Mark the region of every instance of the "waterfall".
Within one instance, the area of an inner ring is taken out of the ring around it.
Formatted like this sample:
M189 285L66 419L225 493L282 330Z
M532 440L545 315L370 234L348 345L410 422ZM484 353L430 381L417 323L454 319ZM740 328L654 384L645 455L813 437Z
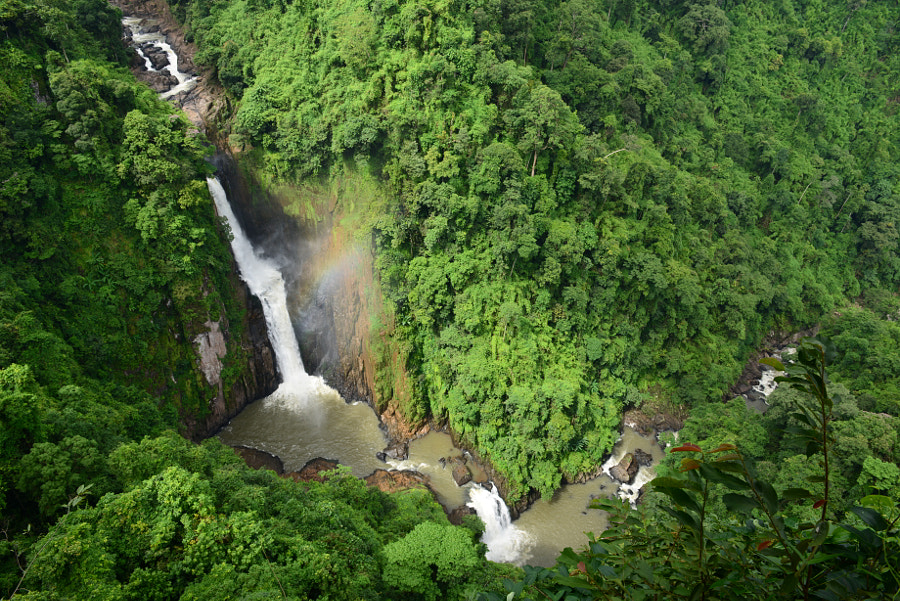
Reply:
M491 491L481 487L475 487L470 490L470 500L466 505L474 509L486 527L482 537L482 542L487 545L488 550L485 556L490 561L522 565L528 558L528 553L533 545L533 541L526 532L516 527L512 522L508 508L496 488L492 485Z
M247 284L251 292L258 297L262 305L269 335L276 357L277 366L283 380L279 390L283 393L289 391L302 393L304 389L327 387L321 379L307 374L304 369L298 343L288 312L284 280L279 270L271 263L257 255L232 211L225 192L218 178L208 178L207 183L219 214L229 223L233 237L231 244L239 269L241 277ZM279 395L278 391L271 396Z

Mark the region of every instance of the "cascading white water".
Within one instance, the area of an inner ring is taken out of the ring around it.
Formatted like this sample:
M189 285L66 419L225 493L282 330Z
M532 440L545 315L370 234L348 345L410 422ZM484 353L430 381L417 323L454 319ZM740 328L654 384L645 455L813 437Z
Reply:
M156 71L148 57L140 50L140 44L150 43L160 48L166 53L169 63L164 69L177 79L178 85L160 95L161 98L169 98L181 92L189 90L197 84L196 78L178 70L178 57L171 45L167 43L165 37L158 33L147 33L140 30L143 19L132 17L125 17L122 21L123 25L128 26L132 31L132 37L135 49L145 62L145 66L148 71Z
M242 278L247 284L252 293L261 301L268 329L269 337L275 352L278 369L284 379L279 389L295 391L325 386L321 379L307 374L304 369L298 343L289 316L284 280L279 270L273 265L256 254L233 213L222 185L216 178L208 178L207 183L220 216L224 217L231 228L233 239L231 244Z
M512 522L508 508L494 486L489 490L478 485L470 490L470 499L467 505L475 510L477 515L485 525L485 530L482 536L482 541L487 545L488 550L485 556L490 561L520 565L524 564L529 559L529 552L534 543L531 537L524 531L515 526Z
M655 467L641 465L631 484L618 484L618 489L615 494L619 498L628 502L635 507L642 488L656 476ZM612 468L619 464L626 455L634 450L634 443L628 444L626 439L634 439L637 435L633 428L626 426L615 446L611 455L601 467L602 473L609 477L612 482L616 482L611 473ZM652 455L660 455L654 458L654 464L662 458L659 447L653 444L642 447Z

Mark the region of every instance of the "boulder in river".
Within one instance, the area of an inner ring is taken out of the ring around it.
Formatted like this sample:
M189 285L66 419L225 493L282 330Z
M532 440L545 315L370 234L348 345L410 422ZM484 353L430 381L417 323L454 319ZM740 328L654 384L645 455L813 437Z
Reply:
M161 48L150 43L146 43L141 45L140 49L157 71L161 71L170 64L169 58L166 52Z
M408 445L403 442L398 442L386 448L384 451L385 456L390 459L399 460L404 460L408 458Z
M646 452L642 449L639 448L634 450L634 457L639 467L649 467L652 463L653 458L650 454Z
M157 93L161 93L166 92L178 85L178 79L167 72L161 71L152 72L148 71L144 74L143 79L147 85Z
M611 477L620 482L626 484L630 484L633 480L638 471L639 466L637 461L632 453L627 453L619 463L610 470Z
M471 481L472 477L470 472L466 465L459 463L454 467L452 472L452 476L457 485L458 486L462 486L467 483Z

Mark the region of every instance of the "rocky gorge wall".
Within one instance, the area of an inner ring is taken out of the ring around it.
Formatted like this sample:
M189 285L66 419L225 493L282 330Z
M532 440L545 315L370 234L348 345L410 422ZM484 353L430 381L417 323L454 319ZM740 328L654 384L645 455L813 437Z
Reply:
M201 415L186 413L181 415L181 427L185 435L192 440L199 441L213 435L249 404L272 393L277 388L279 380L275 365L275 355L268 337L263 310L258 299L252 295L233 267L230 279L236 299L243 309L242 322L231 324L228 320L206 321L203 328L192 337L196 353L196 364L208 386L209 402L209 412ZM233 379L225 378L224 370L227 366L238 373ZM226 389L228 380L231 385Z

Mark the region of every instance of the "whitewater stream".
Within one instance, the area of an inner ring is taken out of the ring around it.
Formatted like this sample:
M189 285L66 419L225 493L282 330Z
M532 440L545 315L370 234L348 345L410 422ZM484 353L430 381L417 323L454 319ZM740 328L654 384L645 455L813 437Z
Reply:
M196 78L189 74L182 72L178 69L178 58L177 54L161 33L145 31L151 25L158 25L155 21L141 18L125 16L122 21L123 25L129 28L132 32L133 47L143 60L147 71L156 72L157 70L141 48L142 44L149 44L164 50L169 62L163 69L176 78L178 85L159 95L163 99L170 98L177 94L191 89L196 86L197 82Z
M585 484L565 486L550 499L539 500L513 523L507 507L492 484L457 486L451 476L452 467L446 461L463 452L454 448L450 436L434 432L410 443L408 459L387 464L375 457L388 444L375 413L367 404L348 403L320 377L306 374L291 318L284 277L275 262L253 247L232 210L224 189L218 179L210 178L207 183L219 215L227 220L233 236L232 247L243 281L261 301L282 384L273 394L248 406L218 434L224 444L248 446L275 454L283 461L286 471L297 471L315 457L334 459L351 468L353 474L362 478L377 469L412 469L429 476L431 489L448 510L465 504L473 508L485 524L483 540L489 548L486 557L491 561L550 566L564 547L581 548L587 543L586 532L600 533L606 526L604 513L587 507L593 498L617 495L633 501L641 485L653 477L652 468L642 467L632 487L620 487L605 474ZM166 99L196 84L194 78L177 70L178 58L163 36L140 30L146 20L126 17L122 23L131 28L135 44L150 42L169 54L169 69L179 85L160 96ZM627 427L604 469L605 473L627 453L641 447L658 461L662 453L654 438L643 438ZM146 69L153 70L151 62L144 56Z

